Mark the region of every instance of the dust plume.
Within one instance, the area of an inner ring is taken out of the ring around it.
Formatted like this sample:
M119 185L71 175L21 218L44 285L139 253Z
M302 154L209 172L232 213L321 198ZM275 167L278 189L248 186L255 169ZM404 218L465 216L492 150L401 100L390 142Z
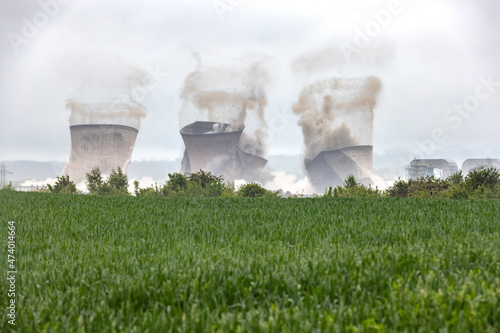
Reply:
M230 130L237 130L245 126L245 130L240 141L239 148L247 152L264 158L267 150L267 124L264 118L267 101L265 89L270 80L270 75L263 62L256 62L246 68L203 67L200 62L198 68L186 77L181 95L183 102L179 115L180 129L196 121L207 121L225 123L231 125ZM218 131L216 126L213 131Z
M306 75L323 72L329 69L352 65L358 65L363 64L376 66L385 64L392 60L396 52L397 47L393 37L382 35L370 40L369 44L365 47L356 47L354 43L338 38L334 38L331 44L326 48L316 50L305 53L299 56L292 62L291 67L294 73ZM348 52L346 48L350 48Z
M80 71L78 75L81 79L81 86L66 102L66 107L71 110L70 125L95 124L112 124L128 126L139 129L142 117L146 115L144 107L136 101L136 96L141 93L140 89L147 79L146 73L138 68L130 65L118 58L109 56L101 56L83 59L78 64Z
M364 78L333 78L313 83L302 91L297 102L292 107L294 113L300 116L298 124L302 129L305 147L304 159L315 159L320 152L358 145L372 145L374 112L377 96L382 87L381 81L376 77L372 76Z

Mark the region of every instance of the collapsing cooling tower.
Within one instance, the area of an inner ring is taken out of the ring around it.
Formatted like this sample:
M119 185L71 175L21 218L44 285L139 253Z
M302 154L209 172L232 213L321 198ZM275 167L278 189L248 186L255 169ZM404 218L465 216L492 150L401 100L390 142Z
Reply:
M85 180L85 174L89 172L95 167L99 167L102 174L109 174L112 169L119 167L125 171L130 161L138 130L129 126L117 125L75 125L70 127L72 146L69 163L66 167L65 172L72 180L78 183Z
M86 180L86 176L93 168L98 167L103 175L107 175L114 169L121 168L125 173L131 157L141 120L145 115L145 108L135 100L135 92L147 81L145 72L114 57L104 56L83 60L82 86L67 100L66 107L71 110L70 125L72 148L69 161L62 173L68 175L73 182L78 183Z
M370 177L373 172L373 146L353 146L335 150L327 151L323 151L312 160L305 160L305 169L310 182L319 188L324 188L332 186L342 185L345 179L352 175L356 178L357 181L363 184L368 185L373 183Z
M208 171L217 176L223 176L224 180L228 181L232 181L236 179L244 179L248 181L253 181L258 180L267 162L265 159L245 152L238 147L244 128L243 124L234 130L230 124L216 122L198 121L182 128L180 132L186 147L181 172L197 172L201 170Z
M309 180L319 191L323 191L326 187L342 185L347 177L353 175L357 181L367 185L373 183L373 149L372 144L374 111L377 96L382 86L380 80L374 76L364 78L333 78L316 82L308 86L301 92L298 102L294 104L292 108L295 114L300 115L298 123L302 128L305 146L304 157L304 167Z

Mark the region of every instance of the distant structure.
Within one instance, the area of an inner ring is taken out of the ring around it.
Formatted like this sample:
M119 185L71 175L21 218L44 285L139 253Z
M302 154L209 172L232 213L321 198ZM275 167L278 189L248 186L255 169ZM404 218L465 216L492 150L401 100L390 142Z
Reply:
M325 188L330 186L334 187L343 184L345 179L351 175L355 177L357 181L363 184L368 185L374 183L370 177L373 173L373 147L368 144L363 146L357 146L347 147L335 150L328 151L324 151L319 154L313 159L304 161L307 176L313 185L318 188Z
M500 170L500 159L495 159L488 158L484 159L468 159L462 164L462 168L461 169L465 176L466 175L470 172L483 167L486 168L496 168Z
M46 191L48 190L48 186L44 185L30 185L28 186L18 185L15 190L17 191L24 192L31 192L42 191Z
M186 173L197 172L201 170L208 171L217 176L223 176L224 180L231 181L238 179L244 179L248 181L254 181L258 180L267 163L267 160L244 151L238 147L244 129L243 125L238 128L233 129L232 125L226 123L202 121L197 121L182 128L180 132L186 148L181 168L181 173Z
M14 174L11 172L6 170L5 165L2 163L0 166L0 189L4 188L6 185L6 174Z
M422 177L433 176L440 179L445 179L454 173L458 171L458 167L456 163L449 159L414 159L406 168L406 177L409 181L409 179L415 180Z
M76 125L70 126L71 138L72 145L71 150L70 159L64 171L74 182L78 183L85 180L85 175L95 167L99 167L102 174L109 174L112 169L119 167L126 172L127 167L130 162L138 130L132 127L120 125L112 125L108 124L90 125Z
M97 166L103 175L107 175L114 169L121 168L126 173L141 122L141 118L146 115L144 107L136 99L135 88L142 88L141 84L147 80L147 76L145 72L119 58L111 56L97 56L90 58L85 58L80 65L83 69L81 87L70 96L66 103L66 108L71 110L70 120L71 144L72 148L69 161L62 173L69 176L72 181L79 183L85 180L85 175Z

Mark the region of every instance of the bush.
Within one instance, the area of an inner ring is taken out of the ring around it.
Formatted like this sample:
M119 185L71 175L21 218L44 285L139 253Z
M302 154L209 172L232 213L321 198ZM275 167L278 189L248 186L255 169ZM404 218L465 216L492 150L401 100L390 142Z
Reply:
M9 184L4 186L4 187L0 189L0 191L15 191L15 188L12 184L12 182L9 182Z
M128 191L128 179L127 175L123 173L122 169L118 166L116 170L112 169L111 173L106 181L104 181L100 170L98 167L93 168L90 172L86 174L86 184L87 188L92 195L113 196L126 196L131 194Z
M495 168L480 168L470 172L465 178L465 183L469 190L474 191L474 192L481 187L487 188L493 192L496 186L500 184L500 172Z
M180 192L186 190L188 186L188 180L186 176L180 173L171 173L173 174L168 173L169 179L166 183L167 186L172 190L176 192Z
M47 184L48 189L51 193L55 193L72 194L77 193L76 185L70 180L68 175L64 175L60 177L57 177L57 180L54 186Z
M128 179L127 175L123 173L122 169L118 166L117 170L113 169L112 170L110 174L106 183L111 189L111 192L113 192L119 195L129 195L128 188Z
M389 187L386 191L386 193L388 197L395 197L402 198L407 197L408 192L408 188L409 188L411 184L411 180L407 182L406 181L399 178L398 179L391 187Z
M464 182L464 178L463 174L461 170L458 171L450 175L446 180L451 183L456 185L461 184Z
M382 197L382 192L377 188L372 188L370 184L368 187L360 183L358 183L353 175L349 175L344 181L344 186L338 186L334 188L330 187L325 190L323 197L344 198L355 198Z
M90 193L95 195L99 194L99 189L102 187L103 183L103 179L99 167L95 167L88 173L86 173L86 186L88 190Z
M268 197L266 198L275 197L279 197L279 191L271 191L264 188L260 185L256 183L249 183L240 187L236 193L236 196L241 197L250 197L254 198L261 197Z

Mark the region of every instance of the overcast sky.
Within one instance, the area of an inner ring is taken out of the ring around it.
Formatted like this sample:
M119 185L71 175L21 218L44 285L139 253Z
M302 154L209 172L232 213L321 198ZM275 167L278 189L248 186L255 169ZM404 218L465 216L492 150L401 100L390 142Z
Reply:
M314 81L334 77L362 77L374 75L380 78L383 86L375 112L374 150L377 155L400 153L406 157L453 157L460 163L467 157L500 157L500 53L500 3L495 0L427 0L413 1L347 0L329 1L233 0L147 1L60 0L1 0L0 8L0 160L16 160L67 161L70 152L69 111L65 109L65 102L82 82L75 68L82 58L103 55L117 56L147 71L156 71L157 85L151 88L142 103L147 108L132 156L133 160L158 160L179 158L184 150L179 131L179 113L182 103L180 95L185 79L198 65L225 68L243 68L255 61L264 61L272 78L266 88L267 100L266 116L270 129L269 154L301 154L303 150L302 133L291 110L301 91ZM454 108L462 105L461 114Z

